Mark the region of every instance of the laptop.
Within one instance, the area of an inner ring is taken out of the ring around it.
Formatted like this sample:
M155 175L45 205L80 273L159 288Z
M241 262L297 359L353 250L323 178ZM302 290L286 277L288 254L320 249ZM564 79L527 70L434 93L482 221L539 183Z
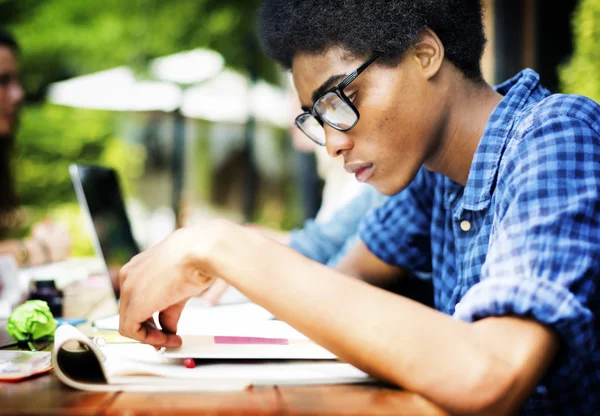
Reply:
M120 294L118 274L121 267L127 263L131 258L140 253L140 249L133 235L130 222L126 212L125 205L122 195L117 172L113 169L99 166L91 166L72 164L69 169L77 198L85 220L89 228L96 255L104 260L106 274L110 277L111 283L116 299L119 299Z
M121 267L127 263L131 258L139 253L140 249L133 235L130 221L126 211L125 203L121 191L118 174L115 170L110 168L90 165L72 164L69 169L77 198L91 236L96 255L104 260L106 274L110 278L116 301L120 296L118 273ZM266 315L264 309L257 307L249 311L247 306L239 305L241 308L234 308L234 304L248 303L248 298L231 286L225 293L221 300L219 305L229 305L233 308L215 308L214 313L218 311L221 316L233 313L237 315L244 308L243 313L251 316L253 311L261 318ZM113 329L118 328L118 315L115 307L115 315L93 321L96 328ZM205 309L204 304L199 298L193 298L186 304L186 309L200 308Z

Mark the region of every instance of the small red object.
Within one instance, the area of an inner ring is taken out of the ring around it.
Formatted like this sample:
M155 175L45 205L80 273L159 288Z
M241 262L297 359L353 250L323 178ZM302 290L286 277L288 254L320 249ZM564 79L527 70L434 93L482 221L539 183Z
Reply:
M192 358L185 358L183 362L185 367L188 368L194 368L195 366L195 360Z

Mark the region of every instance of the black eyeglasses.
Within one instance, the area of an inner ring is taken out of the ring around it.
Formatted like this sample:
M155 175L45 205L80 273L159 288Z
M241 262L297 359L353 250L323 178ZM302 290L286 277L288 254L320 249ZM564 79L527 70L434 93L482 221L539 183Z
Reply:
M321 146L325 146L326 142L325 132L323 128L323 122L337 130L342 131L347 131L353 128L358 121L360 116L358 111L354 105L346 95L343 90L361 73L373 62L380 56L377 53L372 56L358 68L335 86L321 95L314 103L312 109L301 114L295 119L295 125L313 141Z

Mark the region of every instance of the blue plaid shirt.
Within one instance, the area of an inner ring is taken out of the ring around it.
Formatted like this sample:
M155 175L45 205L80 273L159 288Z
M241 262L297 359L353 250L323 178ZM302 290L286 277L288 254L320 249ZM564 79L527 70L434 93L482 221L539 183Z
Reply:
M554 329L561 337L561 348L558 356L526 404L523 413L545 415L584 415L600 413L600 321L595 319L600 313L600 291L596 290L600 276L600 106L591 100L574 95L552 95L539 84L539 77L533 70L526 70L496 88L504 97L492 113L473 159L466 186L462 186L439 174L422 169L410 185L364 219L360 229L361 237L371 252L387 263L422 272L433 272L436 309L459 319L471 322L491 316L519 316L530 317Z

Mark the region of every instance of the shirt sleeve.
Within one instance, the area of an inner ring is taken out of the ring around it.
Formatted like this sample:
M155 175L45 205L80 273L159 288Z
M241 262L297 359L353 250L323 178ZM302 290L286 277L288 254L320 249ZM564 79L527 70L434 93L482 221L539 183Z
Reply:
M454 317L467 321L474 321L491 316L516 316L529 317L554 329L561 337L561 350L558 367L563 374L575 374L590 356L597 342L593 319L599 307L596 289L600 275L600 141L597 131L584 121L564 116L549 119L528 131L518 143L508 149L504 159L508 161L499 173L498 191L494 225L486 260L482 269L479 283L470 289L456 307Z
M385 263L418 272L431 273L431 246L430 242L432 206L435 181L434 174L422 168L409 186L399 193L388 198L382 206L372 211L362 221L360 227L360 237L371 252Z
M318 262L332 266L351 248L351 243L357 241L358 229L360 221L369 210L382 203L382 197L371 187L365 187L363 191L342 208L337 211L330 221L320 223L313 220L306 221L303 228L291 231L290 236L290 247L302 254Z

